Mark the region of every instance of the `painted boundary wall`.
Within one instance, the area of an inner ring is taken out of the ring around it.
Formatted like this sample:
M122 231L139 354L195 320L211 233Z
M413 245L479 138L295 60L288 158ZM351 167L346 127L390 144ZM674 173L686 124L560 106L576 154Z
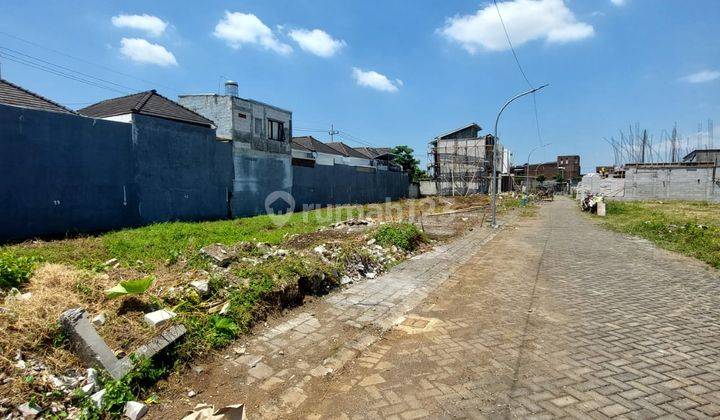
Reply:
M118 229L168 221L197 221L266 214L266 198L276 191L294 195L297 210L303 210L303 204L320 206L380 202L408 197L408 174L342 165L306 167L292 166L291 156L250 150L243 143L218 141L213 129L135 114L132 124L11 106L0 105L0 242L42 236L57 236Z
M232 204L232 216L238 217L258 215L267 213L265 205L266 198L271 194L278 192L291 193L293 185L293 171L291 155L258 151L247 148L247 143L233 142L232 157L234 169L234 174Z
M624 178L601 178L593 174L584 176L577 190L595 193L601 193L607 197L629 200L683 200L720 202L720 183L718 167L676 167L672 168L627 168Z
M0 241L42 236L109 230L171 220L199 220L228 217L228 200L232 177L231 144L216 141L212 129L155 118L135 115L133 124L115 122L72 115L0 105Z
M313 167L293 166L293 174L292 195L295 201L295 208L298 212L306 206L321 206L347 204L381 203L390 200L396 200L408 197L409 180L408 174L403 172L379 171L373 168L348 166L336 164L332 166L326 165L317 165Z

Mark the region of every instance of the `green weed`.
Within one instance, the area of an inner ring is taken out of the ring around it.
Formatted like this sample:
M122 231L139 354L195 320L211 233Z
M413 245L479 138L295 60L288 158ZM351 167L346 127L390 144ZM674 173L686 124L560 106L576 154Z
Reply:
M375 239L380 245L387 246L393 245L398 247L407 251L412 251L416 249L418 245L425 241L424 234L414 225L410 223L392 223L380 226L375 235Z
M9 289L15 287L19 287L29 279L38 261L38 258L32 257L17 256L9 253L0 254L0 289Z

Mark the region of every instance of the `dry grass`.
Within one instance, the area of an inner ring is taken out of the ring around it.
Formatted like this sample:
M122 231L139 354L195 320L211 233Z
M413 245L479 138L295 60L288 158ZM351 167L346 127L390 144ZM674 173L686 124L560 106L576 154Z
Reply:
M112 348L127 351L132 350L151 336L152 332L142 322L142 309L147 307L149 298L131 298L107 300L103 291L116 283L106 274L98 274L59 264L46 263L39 266L23 291L33 294L26 300L8 300L0 314L0 329L4 332L0 336L0 370L11 377L16 369L14 357L20 353L24 359L41 361L54 372L61 373L80 368L82 364L63 343L63 336L57 324L60 315L67 309L78 307L85 308L91 316L103 312L107 317L107 323L97 329ZM0 386L0 395L23 395L16 382Z
M139 235L147 230L160 231L164 227L170 229L198 229L198 235L210 235L204 228L219 230L229 223L248 224L246 219L234 221L158 225L99 236L93 236L55 241L32 241L10 247L13 251L30 255L39 254L46 262L39 265L21 291L33 294L27 301L10 300L0 308L0 373L17 379L21 374L15 366L14 355L21 353L24 359L41 361L55 374L63 374L84 366L69 349L56 322L66 309L83 307L91 317L102 312L106 317L106 323L96 329L112 349L129 353L157 333L143 323L143 314L152 310L162 291L171 286L186 285L196 276L202 277L192 262L193 254L184 254L177 262L165 264L158 252L156 258L145 256L155 264L133 264L133 258L143 249L150 254L155 248L154 243L123 254L123 247L117 246L118 252L108 252L109 237ZM419 217L420 213L437 213L488 204L486 196L464 197L434 197L389 203L393 210L388 213L386 204L350 207L342 210L355 213L362 207L360 214L349 214L344 218L360 216L375 218L376 222L396 221ZM246 236L266 240L271 236L278 243L298 249L307 249L311 244L328 241L363 244L359 235L350 235L344 230L331 229L312 233L326 224L314 219L305 226L281 229L270 226L258 228L257 233L249 228L248 233L219 242L235 243ZM144 295L107 300L103 292L120 281L149 275L155 276L155 283ZM0 395L11 396L13 405L42 390L37 385L16 380L5 384L0 383ZM99 263L110 257L118 257L121 263L117 268L99 267ZM199 243L218 241L216 237L209 237ZM322 209L314 214L319 220ZM213 223L224 224L215 229ZM99 268L105 272L91 271Z

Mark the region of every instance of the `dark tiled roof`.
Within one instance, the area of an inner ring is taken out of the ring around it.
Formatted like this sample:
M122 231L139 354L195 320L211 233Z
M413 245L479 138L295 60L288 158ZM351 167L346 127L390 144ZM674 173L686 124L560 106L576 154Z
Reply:
M301 137L292 137L292 143L299 145L310 151L321 153L339 155L343 154L324 143L319 141L311 136L303 136Z
M436 138L442 138L456 133L465 130L469 128L474 127L478 130L476 131L480 131L483 129L479 125L473 122L465 126L456 129L445 133L438 136Z
M138 114L169 119L194 124L205 126L213 126L214 122L177 103L159 94L155 90L151 90L113 99L103 101L78 110L81 115L98 118L101 118L133 113Z
M349 157L364 158L368 158L363 154L342 142L329 142L331 143L326 143L328 147L330 147L339 152L344 156Z
M0 104L10 105L49 111L74 114L75 112L57 103L18 86L3 79L0 79Z
M377 147L360 147L356 148L353 148L367 158L372 159L379 158L377 157L383 156L392 155L392 149L383 147L375 148Z

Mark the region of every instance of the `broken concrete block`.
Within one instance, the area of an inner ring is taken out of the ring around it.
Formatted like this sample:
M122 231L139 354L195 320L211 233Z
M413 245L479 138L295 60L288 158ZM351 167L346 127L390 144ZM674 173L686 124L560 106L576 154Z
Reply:
M176 314L170 311L162 309L144 315L144 319L147 324L152 327L160 327L168 321L176 316Z
M197 291L200 296L204 296L208 294L209 292L209 282L205 280L197 280L191 282L190 285Z
M105 324L106 320L106 315L103 313L101 313L92 318L92 323L97 326L101 326Z
M90 396L90 398L93 404L99 409L102 407L103 399L106 392L106 390L104 389L97 392Z
M144 345L140 346L134 353L136 356L144 358L151 358L158 353L185 334L187 330L183 325L176 325L167 329Z
M127 372L115 356L113 352L99 335L88 318L85 310L80 308L76 308L65 311L61 316L60 321L62 326L74 348L76 353L85 364L92 367L96 366L101 367L107 370L113 378L118 379Z
M20 413L23 419L35 419L42 411L42 409L33 403L27 402L17 407L17 409Z
M607 216L606 215L606 205L604 201L599 201L597 204L597 215L603 217Z
M97 370L93 368L88 368L86 372L86 383L91 384L97 384L98 382Z
M134 401L129 401L125 403L124 411L123 415L132 420L136 420L142 418L148 411L148 406L140 402Z
M236 258L236 254L233 250L222 244L217 243L210 245L206 246L200 249L200 254L211 260L215 264L222 267L226 267L228 265Z
M67 311L61 315L60 320L77 354L86 365L104 368L115 379L119 379L132 369L133 365L131 358L127 356L119 360L105 342L98 334L82 308L75 308ZM150 358L159 352L186 333L185 326L177 325L167 329L146 344L138 348L135 352L138 357ZM86 384L92 384L97 385L97 372L93 369L88 369ZM169 318L176 316L172 312L164 311L173 315ZM87 387L88 391L93 388Z
M89 383L81 387L83 394L87 395L91 394L94 390L95 388L95 384L93 383Z

